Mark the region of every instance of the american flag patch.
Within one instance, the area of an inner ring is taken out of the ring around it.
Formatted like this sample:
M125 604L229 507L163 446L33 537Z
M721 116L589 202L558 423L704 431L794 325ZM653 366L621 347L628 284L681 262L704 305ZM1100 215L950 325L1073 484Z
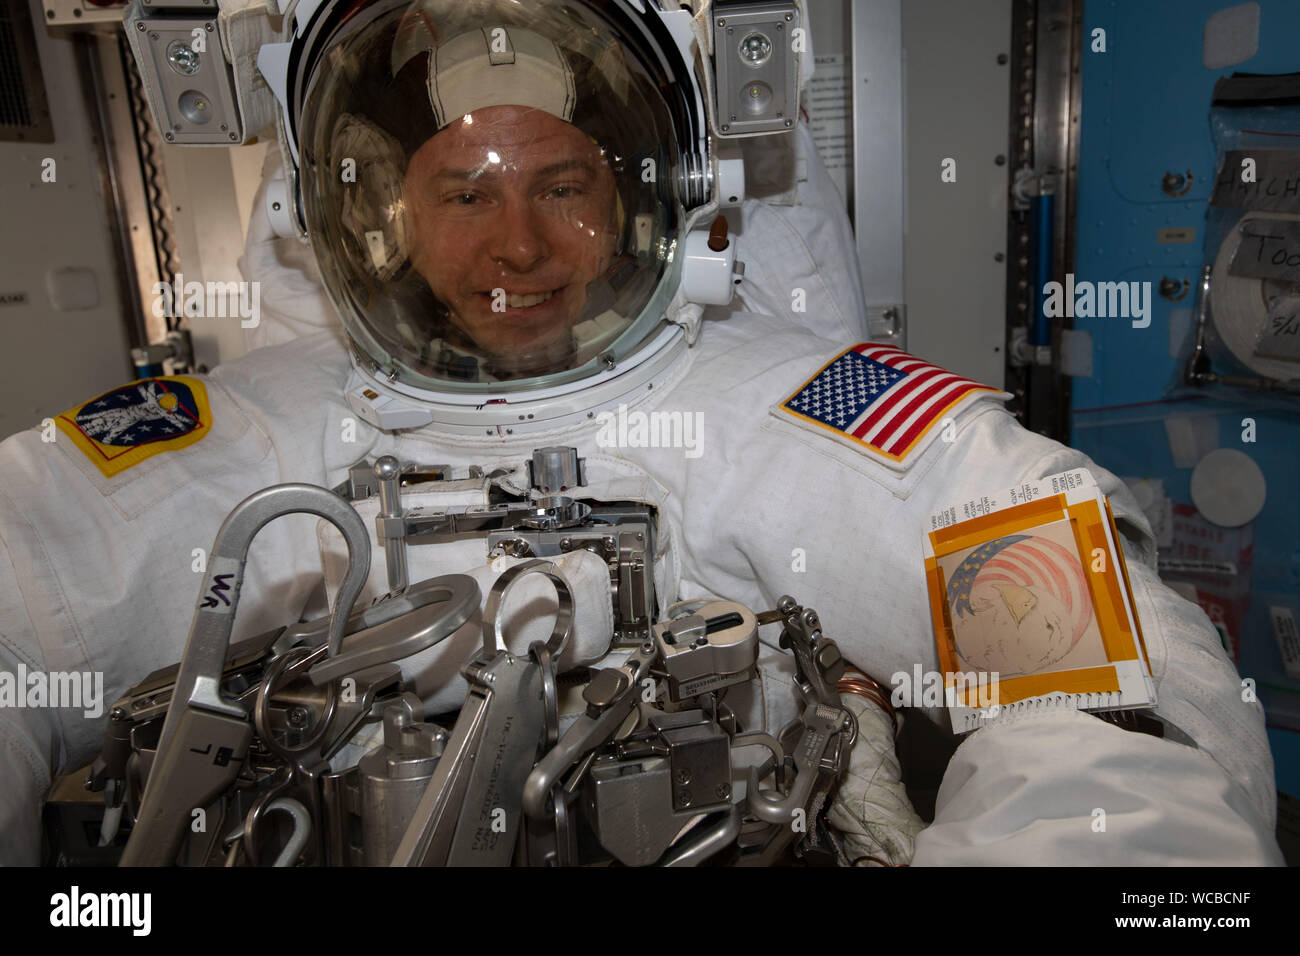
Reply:
M864 448L896 467L902 464L949 410L975 392L1000 393L997 389L968 380L890 346L863 343L840 353L778 407L803 423L826 430L851 443Z

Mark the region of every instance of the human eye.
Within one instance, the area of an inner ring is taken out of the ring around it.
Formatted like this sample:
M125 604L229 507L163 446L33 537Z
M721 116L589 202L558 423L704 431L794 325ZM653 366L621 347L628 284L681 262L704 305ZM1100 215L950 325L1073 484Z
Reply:
M546 198L557 200L563 200L577 198L582 195L583 191L579 185L574 183L565 183L551 186L545 193Z

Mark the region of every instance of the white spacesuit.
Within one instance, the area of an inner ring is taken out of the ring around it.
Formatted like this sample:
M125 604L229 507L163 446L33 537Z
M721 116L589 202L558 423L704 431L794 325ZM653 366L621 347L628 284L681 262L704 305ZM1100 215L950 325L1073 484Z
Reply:
M849 661L877 676L938 668L922 561L923 519L943 505L1086 464L1116 510L1166 737L1131 733L1074 710L1022 715L972 733L949 763L933 822L915 837L913 864L1278 863L1272 766L1259 704L1243 701L1240 682L1204 613L1159 583L1150 528L1121 483L1080 454L1021 428L1000 404L1005 397L888 348L852 347L862 310L846 220L802 127L795 148L808 172L791 207L746 200L739 239L747 270L739 305L703 310L687 301L667 243L685 257L689 225L711 220L717 206L686 222L654 182L642 190L636 129L670 143L668 120L636 98L654 85L624 61L569 44L546 17L505 30L510 54L494 53L490 19L477 31L451 15L435 39L359 26L295 119L306 216L325 287L346 321L348 352L292 239L274 239L261 215L250 230L245 272L262 285L262 347L211 372L99 396L65 413L52 443L35 428L0 445L0 670L104 672L106 703L154 668L178 660L199 588L195 549L208 549L225 515L251 492L285 481L337 487L355 463L389 453L404 462L482 468L489 479L411 495L410 506L483 503L488 482L526 490L523 464L539 446L574 446L586 462L585 498L648 502L661 515L655 569L660 604L711 594L767 610L785 593L814 609ZM104 724L70 708L3 707L0 721L0 861L35 862L40 807L54 774L78 768L98 751ZM324 611L317 582L336 595L343 566L336 536L303 515L270 523L253 542L234 629L238 639ZM390 77L414 59L426 129L386 114L356 78L378 45ZM770 731L794 712L789 667L766 652L755 712ZM411 581L485 564L482 545L411 548ZM430 666L441 678L429 696L453 705L467 646L448 641ZM355 164L370 201L339 203L337 142L372 152ZM159 408L101 436L85 416L142 405ZM497 246L465 267L441 265L474 244L481 228ZM593 93L619 97L624 126L591 107ZM442 199L419 192L411 168L452 186ZM376 549L367 597L385 592L383 550ZM562 166L563 183L535 188L539 162ZM898 772L885 751L856 776ZM858 787L858 819L868 831L871 799ZM611 182L587 145L624 170ZM609 217L592 206L550 207L604 195ZM554 229L585 245L566 260ZM807 314L790 310L794 288L806 294ZM406 170L383 167L393 156L417 157ZM395 222L394 195L411 218ZM473 125L495 137L489 151ZM895 821L911 808L881 810Z

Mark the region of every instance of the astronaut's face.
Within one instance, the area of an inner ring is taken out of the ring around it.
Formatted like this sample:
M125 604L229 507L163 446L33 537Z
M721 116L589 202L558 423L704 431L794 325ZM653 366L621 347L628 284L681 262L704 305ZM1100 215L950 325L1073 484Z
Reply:
M953 624L958 653L964 668L998 673L1003 677L1034 673L1061 660L1071 650L1069 617L1063 604L1050 593L1000 582L979 582L972 588L970 602L973 614L954 615Z
M588 284L611 264L616 244L617 201L614 177L599 147L582 131L547 112L510 105L474 110L426 141L411 160L403 186L412 225L411 258L414 266L451 313L451 321L485 351L504 364L540 371L572 350L570 330L582 315Z

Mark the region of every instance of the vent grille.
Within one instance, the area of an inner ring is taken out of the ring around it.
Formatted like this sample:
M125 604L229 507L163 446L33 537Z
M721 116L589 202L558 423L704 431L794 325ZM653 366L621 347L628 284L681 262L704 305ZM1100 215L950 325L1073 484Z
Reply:
M53 134L32 24L25 0L0 0L0 141L53 142Z

